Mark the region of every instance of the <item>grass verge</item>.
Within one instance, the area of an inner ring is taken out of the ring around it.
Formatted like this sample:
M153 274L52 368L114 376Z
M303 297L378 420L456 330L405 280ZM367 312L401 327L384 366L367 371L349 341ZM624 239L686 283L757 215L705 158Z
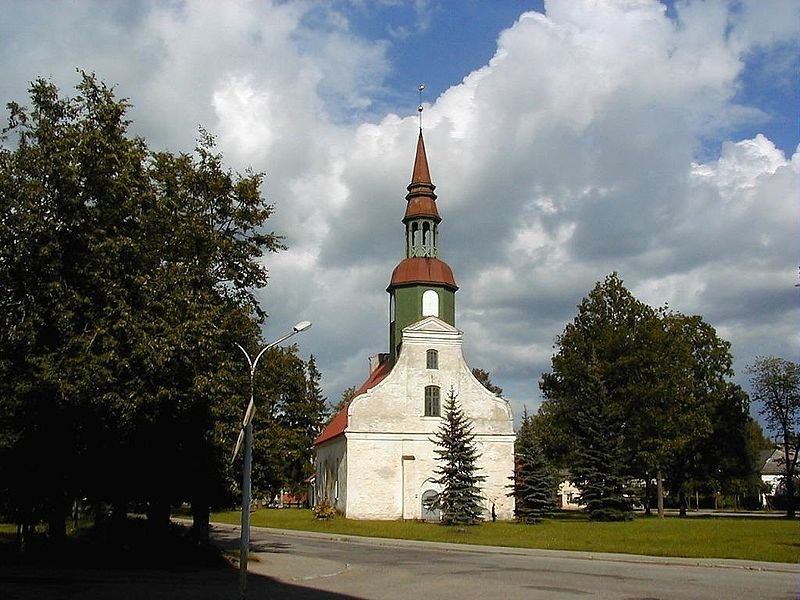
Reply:
M310 510L294 509L261 509L252 513L250 523L254 526L375 537L513 547L697 558L719 558L794 563L800 562L800 523L796 520L756 518L670 518L640 517L630 522L614 523L591 522L583 515L565 515L534 525L526 525L508 522L484 523L478 526L459 528L447 527L437 524L408 521L382 521L350 520L339 517L329 521L316 520ZM212 513L212 521L237 524L241 521L240 511Z

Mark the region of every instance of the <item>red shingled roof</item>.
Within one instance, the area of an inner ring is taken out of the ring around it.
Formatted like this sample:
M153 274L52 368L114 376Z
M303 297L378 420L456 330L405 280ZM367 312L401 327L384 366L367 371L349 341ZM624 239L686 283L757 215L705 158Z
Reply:
M314 445L319 445L343 434L348 424L347 417L347 413L351 400L344 404L325 429L314 442ZM377 385L388 375L391 370L390 361L385 359L379 366L372 371L365 382L358 388L354 394L353 398L358 397Z
M423 217L429 217L435 219L438 223L442 220L439 214L435 200L436 196L432 194L425 194L409 193L407 197L407 206L403 221L405 222L412 218Z
M420 130L411 183L407 186L408 193L406 197L407 205L403 221L406 222L410 219L420 217L429 217L434 219L437 223L441 221L435 201L437 197L434 192L435 187L431 182L422 133Z
M420 257L412 257L402 260L393 271L389 288L404 284L423 283L429 283L446 285L454 290L458 290L451 268L444 262L436 258Z

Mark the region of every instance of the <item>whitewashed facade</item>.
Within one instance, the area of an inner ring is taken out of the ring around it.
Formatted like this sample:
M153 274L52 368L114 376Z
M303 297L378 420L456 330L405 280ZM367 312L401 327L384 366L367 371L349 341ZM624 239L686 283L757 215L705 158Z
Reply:
M490 517L492 503L498 519L513 519L513 499L507 496L513 468L513 419L508 401L494 395L475 379L462 355L462 332L435 317L428 317L403 329L403 344L397 362L389 374L373 387L353 399L347 408L347 426L342 434L318 445L316 466L317 498L332 504L349 519L418 519L436 516L425 512L423 496L440 491L432 481L437 462L432 439L442 420L435 416L425 416L425 387L435 386L441 389L441 405L452 387L464 412L472 421L477 445L482 455L478 464L480 474L486 477L482 490L485 500L485 517ZM438 357L438 369L427 368L428 350L436 350Z
M489 392L472 374L462 355L462 332L455 327L455 294L458 288L450 267L439 258L439 225L441 221L428 166L423 137L420 131L404 217L406 255L393 270L389 286L389 352L372 361L369 377L316 440L315 501L330 504L347 517L357 519L438 519L438 515L429 509L429 500L440 491L434 481L438 464L433 439L442 422L442 412L448 394L453 390L464 413L471 421L479 453L478 472L486 478L482 486L486 518L493 513L500 519L513 519L514 500L508 496L514 465L514 437L512 413L508 401Z

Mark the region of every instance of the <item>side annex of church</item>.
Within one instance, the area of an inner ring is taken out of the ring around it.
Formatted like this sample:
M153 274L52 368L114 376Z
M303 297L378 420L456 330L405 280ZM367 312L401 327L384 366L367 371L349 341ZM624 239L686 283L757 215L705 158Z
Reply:
M434 482L437 463L433 439L442 421L444 400L452 388L465 414L470 418L480 457L478 464L479 474L486 477L481 489L487 519L493 506L498 519L513 519L514 501L508 494L514 467L514 446L513 417L508 401L491 393L474 377L462 354L463 333L455 327L455 294L458 288L450 266L438 258L440 217L431 180L423 137L420 130L404 219L406 256L394 269L387 291L390 297L389 324L389 352L370 358L370 374L349 402L342 407L315 442L315 502L327 503L350 519L439 519L438 511L429 510L430 499L441 490Z

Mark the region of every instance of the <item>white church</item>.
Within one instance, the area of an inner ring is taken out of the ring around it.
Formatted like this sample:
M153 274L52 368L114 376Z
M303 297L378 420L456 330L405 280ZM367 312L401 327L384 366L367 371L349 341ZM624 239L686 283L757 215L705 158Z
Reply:
M512 412L508 401L491 393L474 377L464 359L462 349L463 333L455 327L455 293L458 289L451 268L438 257L438 227L441 221L430 176L423 137L420 129L411 183L407 189L405 218L406 256L394 269L387 291L390 297L389 352L370 358L370 374L351 400L337 414L315 442L315 502L331 504L348 519L410 519L439 520L438 511L429 510L429 502L440 489L434 482L437 460L432 439L440 425L444 400L452 387L463 411L471 420L479 453L479 474L486 477L481 489L487 519L493 506L498 519L513 519L514 500L507 495L514 466L514 438Z

